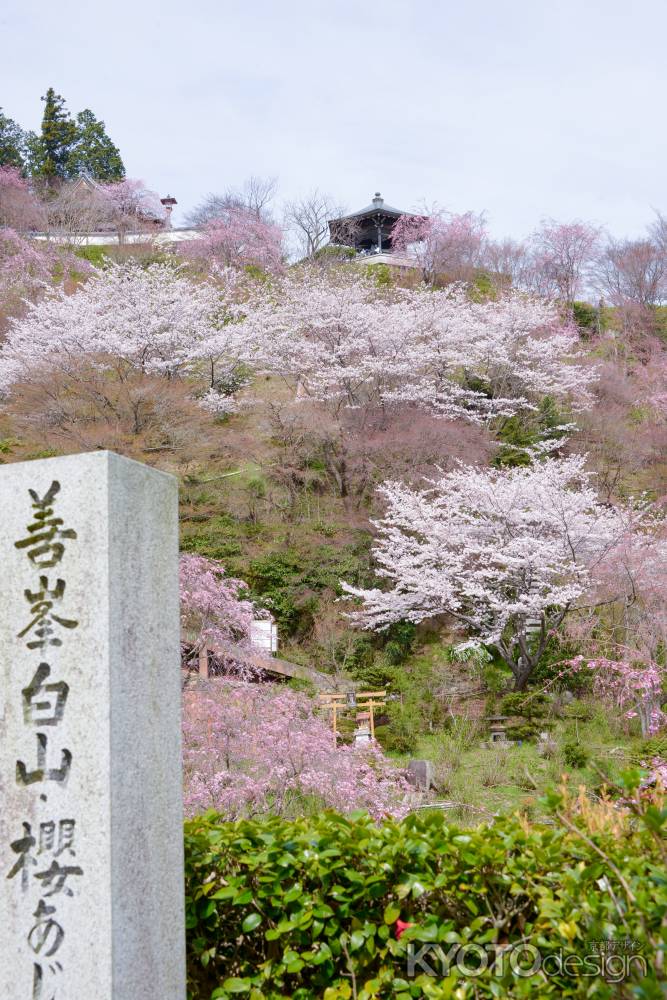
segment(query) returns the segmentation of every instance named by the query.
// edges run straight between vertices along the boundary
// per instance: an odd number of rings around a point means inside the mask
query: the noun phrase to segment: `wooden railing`
[[[334,678],[315,669],[267,655],[257,648],[238,645],[230,643],[220,644],[210,642],[199,651],[199,675],[207,678],[209,674],[209,655],[234,660],[245,666],[269,676],[287,678],[297,678],[309,681],[320,689],[331,689]],[[194,645],[194,638],[182,632],[182,642]]]

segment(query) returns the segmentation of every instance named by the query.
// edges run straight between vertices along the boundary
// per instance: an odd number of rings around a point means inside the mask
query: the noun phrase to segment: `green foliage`
[[[667,729],[663,729],[662,731],[642,741],[639,747],[638,757],[649,762],[652,758],[656,757],[667,761]]]
[[[391,287],[394,283],[391,269],[387,264],[381,263],[367,265],[366,271],[370,277],[374,280],[379,287]]]
[[[536,739],[539,733],[541,727],[532,721],[527,721],[522,723],[508,725],[506,729],[507,738],[511,740],[522,741],[531,741]]]
[[[125,176],[125,169],[118,149],[107,135],[104,122],[97,119],[91,110],[85,109],[76,115],[76,120],[72,119],[63,97],[50,88],[44,97],[44,109],[40,134],[23,137],[31,175],[51,185],[58,180],[70,180],[84,173],[103,183],[122,180]],[[0,120],[0,135],[3,126]],[[0,156],[2,141],[0,137]]]
[[[547,715],[551,706],[550,700],[545,694],[528,692],[515,692],[505,695],[501,701],[500,708],[502,713],[512,716],[521,716],[528,719],[540,719]]]
[[[484,302],[496,298],[497,292],[495,284],[492,275],[485,271],[479,270],[475,272],[469,287],[469,295],[472,300],[476,302]]]
[[[661,842],[667,811],[654,804],[645,804],[633,822],[608,832],[582,827],[574,814],[563,822],[564,799],[552,793],[549,804],[555,815],[549,825],[532,825],[515,816],[498,818],[490,825],[463,831],[434,810],[378,826],[362,814],[348,819],[332,813],[294,821],[279,819],[227,823],[212,813],[186,823],[185,868],[189,987],[191,1000],[221,1000],[241,993],[251,998],[348,1000],[353,994],[361,1000],[383,997],[498,998],[503,996],[585,998],[594,984],[596,998],[615,998],[617,986],[573,971],[573,961],[591,953],[596,941],[634,938],[646,959],[647,975],[642,979],[636,963],[626,984],[628,996],[659,997],[665,974],[659,953],[667,943],[667,880],[664,876],[664,848]],[[444,952],[471,942],[490,949],[489,965],[472,978],[453,961],[434,979],[417,967],[415,979],[407,975],[408,947],[417,953],[425,944],[439,944]],[[574,957],[554,975],[516,976],[509,962],[498,965],[494,945],[535,946],[542,956]],[[397,940],[396,920],[411,924]],[[424,955],[431,966],[437,957]]]
[[[75,248],[75,255],[87,261],[97,268],[102,268],[108,263],[109,257],[104,246],[97,245],[88,245]]]
[[[88,108],[76,115],[76,139],[68,158],[67,167],[68,175],[74,177],[84,172],[99,182],[114,182],[122,180],[125,176],[125,169],[118,149],[106,134],[104,122],[97,119]]]
[[[589,334],[597,330],[599,318],[599,309],[587,302],[581,301],[572,302],[573,318],[579,329]]]
[[[562,756],[567,766],[575,769],[579,769],[585,767],[589,759],[589,755],[586,749],[577,741],[572,739],[565,742],[562,747]]]
[[[0,455],[10,455],[19,442],[11,438],[0,438]]]
[[[348,654],[347,665],[352,676],[363,684],[373,685],[373,683],[366,680],[366,672],[373,671],[376,666],[375,662],[376,642],[375,637],[368,633],[362,633],[356,637],[351,650]]]
[[[25,461],[30,461],[56,457],[61,453],[57,450],[59,449],[46,447],[29,453],[24,456]]]
[[[25,168],[26,147],[27,137],[23,130],[15,121],[4,114],[0,107],[0,167],[8,166],[16,168],[23,172]]]
[[[583,721],[589,721],[593,715],[592,706],[582,699],[575,699],[564,707],[563,714],[567,719]]]
[[[492,465],[499,468],[510,467],[527,466],[532,463],[526,449],[536,444],[537,438],[534,430],[523,415],[517,415],[505,419],[497,435],[501,444],[492,461]]]
[[[353,259],[356,255],[356,251],[353,247],[329,243],[318,249],[313,256],[314,260],[326,262]]]
[[[527,466],[531,464],[531,457],[527,450],[537,445],[560,437],[562,433],[559,429],[566,423],[565,417],[560,412],[552,397],[546,396],[541,400],[537,413],[528,411],[512,417],[504,418],[497,429],[497,438],[500,444],[491,464],[497,468]]]
[[[511,673],[505,666],[495,662],[491,662],[483,665],[481,678],[485,691],[492,695],[497,695],[507,690],[508,686],[512,685],[513,679]]]
[[[395,666],[405,662],[412,651],[416,634],[416,627],[412,622],[400,621],[391,625],[384,633],[386,641],[384,652],[388,662]]]
[[[40,134],[32,139],[30,153],[32,175],[45,181],[51,183],[59,179],[64,180],[70,177],[70,157],[77,139],[77,127],[67,110],[64,98],[56,93],[53,88],[49,88],[43,98],[44,108]]]
[[[376,737],[385,751],[402,754],[412,752],[415,748],[421,728],[422,721],[418,705],[414,701],[406,703],[391,702],[387,705],[386,714],[389,721],[376,729]]]
[[[251,596],[273,613],[283,634],[291,636],[303,635],[311,630],[321,595],[326,592],[341,596],[340,580],[358,580],[360,571],[359,548],[354,546],[338,547],[325,543],[313,549],[307,555],[293,548],[288,548],[271,552],[250,561],[244,572],[251,589]]]

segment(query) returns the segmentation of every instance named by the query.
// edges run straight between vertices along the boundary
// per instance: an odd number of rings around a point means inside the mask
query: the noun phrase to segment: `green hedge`
[[[519,817],[499,818],[493,825],[465,831],[446,824],[441,813],[433,811],[377,826],[366,816],[344,817],[330,813],[294,822],[275,819],[227,823],[212,813],[186,823],[186,884],[190,998],[201,1000],[239,995],[254,998],[354,998],[395,997],[399,1000],[423,996],[464,1000],[475,997],[664,997],[664,952],[667,948],[667,883],[663,834],[667,811],[653,805],[602,833],[578,828],[557,796],[553,796],[554,823],[532,826]],[[572,964],[592,971],[600,941],[631,938],[649,967],[645,976],[639,959],[628,962],[633,971],[622,985],[606,984],[600,976],[573,975]],[[498,968],[496,947],[523,943],[538,949],[551,974],[517,975],[505,955],[504,968]],[[437,975],[428,975],[418,964],[412,977],[407,968],[409,949],[418,954],[425,944],[451,953],[449,971],[440,967],[436,953],[423,956]],[[489,963],[474,976],[465,975],[480,959],[485,948]],[[535,952],[513,953],[514,964],[535,962]],[[412,925],[399,935],[399,919]],[[473,942],[476,948],[455,949]]]

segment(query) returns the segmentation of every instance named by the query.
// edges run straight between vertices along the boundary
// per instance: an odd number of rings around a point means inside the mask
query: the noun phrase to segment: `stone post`
[[[178,583],[177,484],[173,478],[107,451],[0,466],[0,997],[11,1000],[185,1000]]]

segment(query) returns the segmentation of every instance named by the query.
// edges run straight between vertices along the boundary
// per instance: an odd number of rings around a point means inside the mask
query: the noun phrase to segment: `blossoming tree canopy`
[[[449,614],[468,629],[476,641],[494,646],[514,675],[517,688],[523,688],[543,654],[550,631],[556,628],[589,590],[596,568],[627,532],[627,519],[622,512],[600,503],[585,471],[583,455],[547,460],[531,466],[499,471],[459,467],[420,492],[398,483],[387,483],[380,489],[386,504],[386,516],[377,523],[378,537],[374,550],[379,574],[391,584],[387,591],[343,586],[348,594],[364,602],[357,619],[367,628],[382,629],[401,619],[417,622],[442,614]]]
[[[221,209],[221,214],[207,222],[202,228],[200,238],[191,240],[181,246],[181,252],[191,259],[235,268],[254,267],[270,273],[280,272],[283,268],[283,234],[278,226],[262,218],[255,212],[243,206],[231,205]]]
[[[439,274],[444,275],[450,280],[468,280],[473,277],[475,269],[480,266],[486,239],[485,218],[472,212],[456,215],[437,209],[426,215],[402,215],[395,224],[392,231],[392,241],[395,251],[410,253],[421,267],[425,281],[432,282]]]
[[[445,291],[381,289],[362,276],[304,268],[280,281],[274,293],[250,309],[245,325],[266,370],[277,373],[299,388],[301,396],[340,406],[358,406],[367,403],[410,402],[446,417],[464,417],[476,421],[533,407],[545,393],[570,400],[575,408],[586,406],[595,371],[582,363],[575,330],[562,324],[553,305],[516,294],[485,303],[472,303],[461,285]]]
[[[223,567],[219,562],[195,554],[183,553],[180,558],[179,566],[181,617],[183,627],[192,634],[194,645],[198,647],[210,642],[223,644],[229,642],[244,644],[249,641],[250,629],[253,613],[252,603],[239,596],[246,586],[243,581],[226,576]]]
[[[34,192],[19,170],[15,167],[5,165],[0,167],[0,227],[5,227],[13,229],[19,232],[24,232],[39,229],[43,222],[44,210]]]
[[[93,270],[88,262],[76,257],[67,249],[46,242],[33,240],[8,227],[0,227],[0,297],[4,313],[23,314],[29,307],[29,302],[53,290],[57,282],[61,286],[74,275],[80,276],[88,274]]]
[[[204,692],[197,690],[185,692],[183,721],[185,810],[188,816],[213,808],[223,813],[227,820],[269,812],[286,816],[302,810],[304,798],[314,798],[326,806],[346,813],[363,808],[375,817],[406,815],[415,799],[404,778],[376,746],[360,748],[334,745],[331,729],[323,716],[316,714],[313,700],[290,689],[225,680]]]
[[[100,365],[108,365],[110,358],[122,366],[138,369],[148,374],[173,375],[186,372],[206,372],[210,384],[215,384],[219,366],[236,365],[246,350],[236,320],[241,314],[234,287],[235,278],[226,272],[219,274],[217,282],[191,282],[179,269],[167,264],[153,264],[144,269],[133,261],[96,272],[74,296],[57,289],[32,307],[24,318],[14,321],[0,352],[0,390],[8,391],[16,380],[28,381],[36,367],[51,366],[61,372],[72,373],[81,359],[99,358]]]

